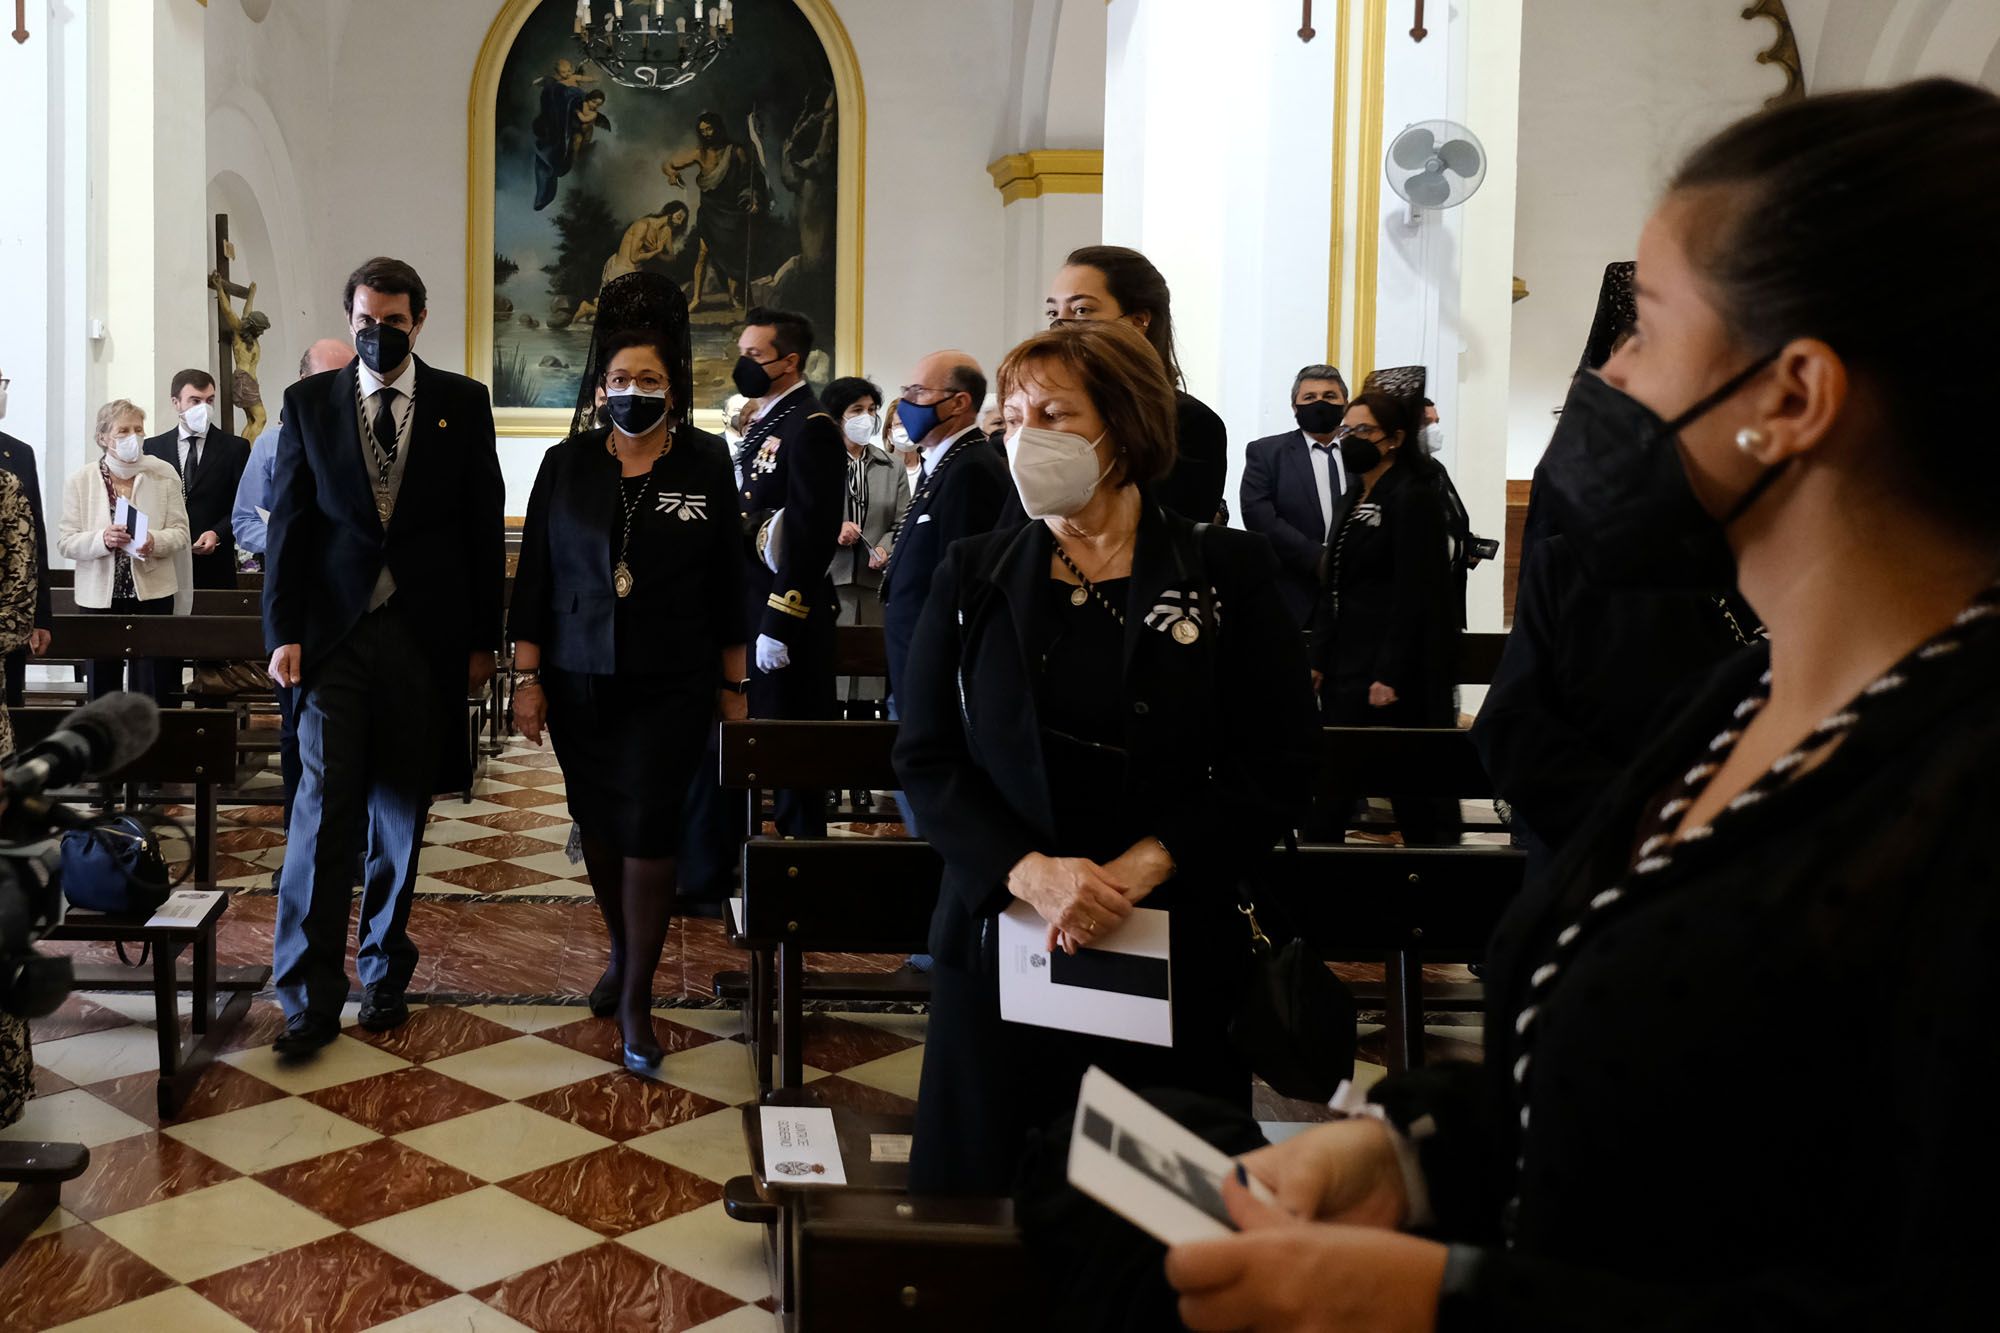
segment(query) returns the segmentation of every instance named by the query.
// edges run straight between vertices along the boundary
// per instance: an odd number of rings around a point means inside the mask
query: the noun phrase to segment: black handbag
[[[1342,1081],[1352,1078],[1356,1049],[1357,1002],[1346,986],[1299,937],[1276,948],[1258,922],[1256,906],[1245,887],[1240,889],[1238,909],[1248,926],[1252,959],[1241,997],[1228,1027],[1232,1044],[1259,1077],[1282,1096],[1324,1104],[1332,1098]]]

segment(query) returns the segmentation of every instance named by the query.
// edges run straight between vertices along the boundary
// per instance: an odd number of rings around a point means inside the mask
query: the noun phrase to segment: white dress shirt
[[[935,445],[920,447],[921,468],[922,476],[926,478],[933,474],[946,453],[958,442],[979,429],[976,422]]]
[[[1322,513],[1323,525],[1330,535],[1336,497],[1344,492],[1344,469],[1337,442],[1323,446],[1310,435],[1300,432],[1308,448],[1308,455]]]
[[[206,432],[199,436],[190,434],[184,426],[180,428],[179,441],[179,470],[184,479],[192,466],[199,467],[202,446]]]

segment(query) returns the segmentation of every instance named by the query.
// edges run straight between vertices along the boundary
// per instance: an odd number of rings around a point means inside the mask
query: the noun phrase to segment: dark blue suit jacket
[[[1284,434],[1261,438],[1248,444],[1240,493],[1242,525],[1266,537],[1278,558],[1280,594],[1300,627],[1307,625],[1319,596],[1323,553],[1329,529],[1322,514],[1306,436],[1296,428]],[[1335,505],[1336,524],[1344,513],[1351,486],[1343,486]]]
[[[0,468],[16,474],[25,492],[32,512],[37,548],[37,589],[33,627],[46,630],[51,624],[52,603],[48,561],[48,546],[36,458],[33,447],[0,431]]]
[[[464,376],[436,370],[419,361],[414,368],[410,455],[394,512],[386,530],[378,514],[357,418],[355,365],[305,378],[286,391],[270,503],[263,611],[269,648],[300,643],[307,689],[315,669],[366,613],[381,569],[387,565],[396,583],[395,604],[421,634],[441,709],[455,720],[444,727],[443,791],[470,761],[463,718],[470,653],[498,649],[505,579],[504,489],[487,389]]]
[[[903,516],[880,591],[885,602],[884,637],[892,693],[898,689],[917,624],[937,570],[952,542],[992,531],[1008,498],[1017,498],[1001,451],[994,449],[988,438],[976,431],[960,436],[940,460],[928,485],[922,483]]]

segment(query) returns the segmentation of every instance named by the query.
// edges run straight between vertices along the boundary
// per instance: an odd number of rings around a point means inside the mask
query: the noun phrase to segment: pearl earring
[[[1766,438],[1761,431],[1750,427],[1739,429],[1735,437],[1735,443],[1738,449],[1746,454],[1752,454],[1764,444]]]

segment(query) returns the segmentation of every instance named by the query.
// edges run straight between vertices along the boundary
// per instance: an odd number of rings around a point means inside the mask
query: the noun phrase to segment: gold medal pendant
[[[1079,586],[1074,588],[1070,596],[1071,605],[1079,607],[1084,606],[1089,599],[1089,594],[1085,587]]]
[[[634,578],[628,565],[622,560],[615,566],[613,578],[616,597],[623,599],[630,595],[634,586]]]
[[[1192,620],[1184,618],[1174,623],[1170,632],[1176,642],[1183,645],[1191,645],[1199,639],[1199,628]]]

